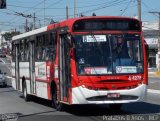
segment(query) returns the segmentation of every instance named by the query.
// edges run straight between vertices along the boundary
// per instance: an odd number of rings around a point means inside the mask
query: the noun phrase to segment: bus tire
[[[57,111],[63,111],[64,109],[64,103],[63,105],[60,101],[59,103],[58,96],[57,92],[58,94],[58,92],[56,87],[55,86],[52,92],[52,105],[55,109],[56,108]]]
[[[109,107],[110,110],[116,111],[120,111],[122,107],[122,104],[110,104]]]
[[[25,83],[24,81],[23,86],[23,95],[24,99],[26,102],[30,101],[29,95],[27,93],[26,81]]]

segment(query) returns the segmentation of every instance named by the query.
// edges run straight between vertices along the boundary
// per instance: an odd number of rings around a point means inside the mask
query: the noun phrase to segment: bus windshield
[[[142,45],[141,38],[139,34],[115,34],[97,35],[89,34],[87,35],[75,35],[73,36],[75,48],[75,59],[77,67],[77,71],[79,75],[102,75],[109,74],[107,75],[114,74],[123,74],[142,73],[143,71],[143,64]]]

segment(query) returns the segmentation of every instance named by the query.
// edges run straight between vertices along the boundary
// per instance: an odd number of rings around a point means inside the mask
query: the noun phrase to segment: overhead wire
[[[84,9],[85,8],[97,6],[103,5],[108,3],[106,2],[98,4],[84,5],[86,6],[76,6],[76,9],[83,8]],[[51,5],[46,7],[45,9],[67,9],[64,7],[55,7],[57,8],[53,7],[55,8],[49,6],[53,6],[55,4],[57,3],[53,3],[53,5],[51,4]],[[30,8],[32,9],[33,7],[26,6],[22,6],[14,5],[9,4],[8,6],[14,7],[25,8],[27,9]],[[35,9],[43,9],[43,7],[39,8],[41,7],[37,8],[39,7],[35,7]],[[74,7],[68,7],[68,9],[74,9]],[[60,2],[62,0],[58,1]],[[118,0],[114,0],[116,1]]]
[[[122,16],[126,11],[129,7],[132,1],[133,0],[130,0],[120,15]]]
[[[37,6],[42,4],[44,0],[42,0],[42,1],[33,6],[32,5],[32,10],[33,9]],[[23,13],[30,11],[31,9],[29,9],[22,12]],[[12,17],[11,21],[15,19],[16,17],[17,19],[17,16],[13,18]],[[8,9],[7,10],[14,12],[16,11]]]
[[[59,0],[49,5],[49,6],[47,6],[47,7],[53,6],[60,3],[60,2],[64,0]],[[42,21],[43,20],[44,21],[44,18],[40,19],[39,17],[37,17],[37,15],[36,15],[36,18],[35,17],[36,21],[39,21],[40,24],[40,21]],[[38,13],[44,10],[44,8],[41,9],[36,11],[34,13]],[[50,18],[46,18],[46,15],[45,15],[45,19],[49,20],[52,16],[50,16]],[[40,15],[44,17],[44,15]],[[45,9],[46,9],[46,6]],[[49,16],[48,17],[49,17]]]
[[[92,9],[87,10],[79,13],[80,14],[81,13],[85,14],[83,13],[87,13],[91,12],[96,11],[107,8],[108,7],[109,7],[113,6],[111,7],[119,5],[125,2],[126,1],[128,0],[114,0],[113,2],[109,4],[105,4],[99,7]]]
[[[148,9],[153,10],[151,11],[156,11],[156,10],[152,8],[142,1],[142,5]],[[156,17],[160,17],[156,14],[152,14],[155,15]],[[148,10],[148,12],[149,12],[149,11]]]
[[[83,11],[78,13],[77,15],[79,15],[81,13],[87,13],[96,11],[107,8],[107,7],[111,7],[120,5],[126,3],[128,3],[129,4],[127,0],[107,0],[109,1],[105,2],[102,3],[89,5],[79,6],[75,7],[78,9],[85,8],[85,7],[87,8],[94,7],[94,8]],[[44,0],[42,0],[42,1],[35,5],[31,7],[19,6],[20,7],[23,7],[27,9],[27,8],[29,9],[22,12],[25,13],[30,11],[34,9],[36,10],[37,9],[41,9],[34,12],[36,13],[36,14],[42,11],[43,8],[39,7],[36,7],[44,3]],[[62,1],[64,0],[59,0],[55,2],[54,2],[51,4],[45,7],[47,8],[44,9],[64,9],[66,8],[62,8],[60,7],[61,8],[55,7],[57,8],[50,7],[58,4]],[[47,18],[52,17],[54,17],[56,20],[56,17],[58,16],[62,16],[62,17],[64,16],[64,18],[57,18],[58,19],[65,19],[65,15],[52,15],[51,16],[47,15],[46,16]],[[8,12],[10,14],[14,15],[15,11],[10,9],[8,9],[6,10],[10,11],[10,13]],[[121,14],[123,15],[124,13],[128,8],[127,5],[126,7]],[[41,15],[36,15],[39,16],[35,19],[44,20],[39,18],[39,17],[43,16]],[[12,18],[13,19],[8,21],[14,21],[17,17],[17,16],[16,17]],[[15,21],[18,22],[20,20],[24,19],[22,18],[20,19]],[[14,5],[9,5],[10,7],[14,7]],[[73,7],[69,7],[69,9],[73,9]],[[15,7],[19,7],[18,6],[19,5],[15,5]],[[68,15],[71,17],[74,15]]]
[[[49,5],[49,6],[47,6],[47,9],[65,9],[65,8],[49,8],[50,6],[56,5],[56,4],[60,3],[62,0],[59,0]],[[76,7],[76,8],[93,7],[94,6],[104,5],[104,3],[101,3],[101,4],[96,4],[96,5],[94,4],[94,5],[88,5],[88,6],[80,6],[80,7]],[[39,5],[43,3],[43,1],[40,2],[41,2],[33,6],[33,7],[24,7],[24,8],[30,8],[29,10],[33,9],[34,8],[34,9],[37,9],[36,6]],[[9,11],[14,12],[14,13],[9,13],[13,15],[16,15],[14,14],[15,13],[15,11],[8,9]],[[43,8],[37,8],[42,10],[38,10],[38,11],[36,11],[36,13],[42,11]],[[12,21],[16,18],[17,18],[17,16],[16,17],[12,18]],[[28,12],[28,10],[25,11],[23,11],[23,13],[27,11]],[[115,0],[110,3],[117,1]],[[65,16],[65,15],[60,15],[60,16]],[[105,2],[106,5],[108,2]],[[18,7],[16,4],[15,7]],[[23,8],[22,6],[18,6]],[[9,5],[9,6],[12,6],[12,5]],[[70,8],[70,9],[73,9],[73,8]],[[56,15],[57,17],[58,15]],[[20,18],[19,20],[21,20]],[[46,9],[46,8],[45,8]],[[72,15],[71,15],[72,16]],[[51,17],[51,16],[50,16]],[[22,18],[23,19],[23,18]],[[18,21],[18,20],[17,21]]]
[[[11,15],[15,15],[14,16],[11,20],[10,18],[9,22],[13,21],[11,22],[14,23],[14,20],[18,17],[15,13],[17,12],[13,10],[7,8],[6,10],[11,11],[9,12],[13,12],[9,14]],[[33,9],[37,6],[42,4],[44,0],[42,0],[42,1],[33,6],[32,5],[32,10]],[[17,22],[23,19],[24,18],[17,18],[19,19],[15,21]],[[29,9],[22,12],[23,13],[30,11],[31,9]],[[45,0],[45,1],[46,1],[47,0]]]

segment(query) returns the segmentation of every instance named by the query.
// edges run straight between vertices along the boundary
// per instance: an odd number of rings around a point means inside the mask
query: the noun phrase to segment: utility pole
[[[66,6],[66,19],[68,19],[68,6]]]
[[[26,23],[25,27],[25,31],[28,32],[28,20],[26,18],[26,22],[24,23]]]
[[[74,0],[74,19],[76,16],[76,0]]]
[[[158,30],[159,28],[158,35],[158,72],[160,72],[160,12],[154,11],[148,13],[157,14],[158,14],[159,21],[159,25]]]
[[[26,32],[29,31],[28,25],[28,21],[27,18],[33,18],[34,20],[33,21],[34,27],[35,25],[35,17],[36,19],[35,14],[34,12],[34,16],[30,14],[24,14],[19,12],[15,12],[15,14],[13,15],[20,16],[21,16],[25,18],[25,30]]]
[[[36,24],[35,26],[36,22],[35,24],[35,17],[36,19],[35,14],[34,12],[33,17],[33,26],[34,28],[32,29],[36,29]]]
[[[39,19],[39,28],[41,28],[41,21]]]
[[[68,19],[68,6],[66,6],[66,19]]]
[[[137,0],[138,4],[138,19],[141,20],[141,0]]]
[[[66,2],[66,19],[70,18],[69,17],[68,8],[68,0]]]
[[[44,1],[44,27],[45,25],[45,0]]]

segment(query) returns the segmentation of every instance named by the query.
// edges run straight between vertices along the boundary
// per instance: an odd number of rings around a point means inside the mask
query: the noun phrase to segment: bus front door
[[[69,90],[71,83],[71,73],[70,69],[71,71],[70,66],[70,54],[69,56],[70,46],[68,40],[67,35],[63,35],[60,37],[59,50],[59,59],[60,75],[60,87],[61,101],[69,102]]]

